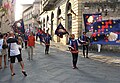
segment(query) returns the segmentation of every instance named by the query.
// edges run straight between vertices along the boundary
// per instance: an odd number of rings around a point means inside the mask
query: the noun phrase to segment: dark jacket
[[[71,48],[72,46],[71,51],[71,53],[78,53],[78,42],[79,44],[78,40],[71,40],[70,43]],[[73,48],[73,49],[72,50],[72,48]]]
[[[46,34],[46,37],[45,35],[44,40],[46,45],[50,45],[50,40],[52,39],[50,34]]]

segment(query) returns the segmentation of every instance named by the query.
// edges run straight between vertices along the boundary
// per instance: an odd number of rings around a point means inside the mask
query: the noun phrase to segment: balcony
[[[57,2],[59,0],[43,0],[43,9],[44,11],[51,10],[54,6],[56,1]]]

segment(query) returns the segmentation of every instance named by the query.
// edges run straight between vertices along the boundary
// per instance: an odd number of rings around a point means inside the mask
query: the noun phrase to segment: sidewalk
[[[109,52],[100,52],[100,53],[93,51],[89,51],[89,58],[93,60],[101,61],[101,62],[113,65],[118,66],[120,66],[120,55],[119,57],[120,54],[119,53]],[[68,47],[67,45],[64,45],[58,42],[59,43],[56,43],[52,41],[51,44],[51,48],[56,48],[62,51],[64,51],[69,52]],[[80,56],[83,57],[82,53],[82,49],[79,49],[80,52],[79,53]]]

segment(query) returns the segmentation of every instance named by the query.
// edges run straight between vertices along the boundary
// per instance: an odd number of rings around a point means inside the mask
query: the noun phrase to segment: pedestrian
[[[24,37],[25,49],[27,49],[27,46],[28,36],[26,32],[24,35]]]
[[[37,31],[36,34],[36,40],[37,42],[40,32],[39,34],[39,30],[36,26]]]
[[[7,41],[7,43],[10,45],[8,46],[10,57],[10,64],[11,76],[14,76],[15,74],[13,67],[14,62],[15,64],[15,60],[17,57],[19,64],[20,62],[21,69],[22,67],[22,74],[23,72],[24,76],[27,76],[26,71],[24,69],[24,65],[21,54],[20,53],[18,45],[18,40],[16,39],[14,34],[13,31],[10,31],[10,35],[9,33],[10,36]]]
[[[30,35],[28,37],[28,60],[31,60],[29,59],[33,60],[33,49],[35,46],[35,38],[32,31],[31,33],[30,31]]]
[[[38,36],[39,33],[37,31],[36,36],[36,40],[37,42],[38,38],[39,34]]]
[[[83,34],[81,38],[81,39],[83,42],[83,56],[87,58],[89,58],[88,55],[88,51],[89,43],[89,39],[86,34],[86,32],[83,32]]]
[[[43,39],[43,32],[41,28],[38,30],[38,34],[40,41],[41,46],[42,45]]]
[[[8,49],[7,41],[7,37],[6,32],[3,36],[3,41],[2,50],[2,54],[4,57],[4,68],[7,68],[6,59],[7,61],[7,47]]]
[[[75,35],[73,33],[71,36],[71,40],[69,46],[69,48],[72,54],[73,64],[73,69],[77,69],[79,67],[76,66],[78,58],[78,54],[79,50],[78,52],[78,47],[80,43],[80,41],[76,39],[75,40]]]
[[[2,52],[3,40],[3,36],[0,32],[0,69],[2,69]]]
[[[50,41],[51,40],[52,40],[51,36],[48,32],[48,31],[47,29],[46,36],[44,37],[45,49],[45,54],[48,54],[49,53]]]
[[[10,60],[10,56],[9,49],[7,49],[8,53],[7,51],[8,59],[9,62]],[[8,39],[10,35],[10,34],[8,31],[6,35],[7,36],[6,39],[6,43]],[[8,43],[7,42],[7,44],[8,44]],[[8,47],[9,47],[9,46],[8,45]]]

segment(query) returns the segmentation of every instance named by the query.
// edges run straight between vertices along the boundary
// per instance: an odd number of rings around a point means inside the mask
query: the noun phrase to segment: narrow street
[[[0,0],[0,83],[120,83],[120,0]],[[22,51],[22,56],[24,64],[18,63],[17,58],[14,66],[14,71],[12,64],[9,63],[14,63],[15,56],[21,54],[21,49],[24,41],[25,45]],[[45,54],[44,49],[45,51],[45,46],[40,44],[42,41],[46,46],[46,52],[50,46],[50,50],[49,54]],[[9,54],[11,61],[9,60],[7,55],[7,66],[6,65],[6,56],[8,53],[5,49],[9,49]],[[29,60],[28,53],[30,54],[30,50],[33,56],[33,60]],[[17,56],[20,63],[22,61],[21,56]],[[76,65],[76,61],[78,55],[77,68]],[[33,48],[35,45],[34,52],[33,54]],[[29,49],[25,49],[28,45]],[[72,57],[71,51],[74,55]],[[86,58],[83,57],[87,54]],[[88,53],[84,53],[85,50]],[[68,49],[68,44],[70,45]],[[73,63],[71,62],[73,58]],[[23,69],[25,65],[25,70]],[[99,50],[100,47],[100,52]],[[20,49],[20,54],[19,52]]]
[[[0,70],[0,83],[120,83],[120,78],[119,80],[120,74],[120,73],[117,73],[120,71],[120,67],[98,61],[91,59],[87,59],[80,56],[79,55],[78,65],[78,69],[72,69],[71,54],[68,52],[67,52],[60,50],[56,47],[51,47],[50,49],[50,53],[49,55],[45,55],[44,52],[44,46],[37,44],[34,50],[34,59],[31,61],[27,60],[27,50],[23,49],[23,57],[26,71],[27,71],[28,76],[26,77],[23,76],[20,70],[20,68],[19,63],[15,63],[14,66],[15,71],[16,75],[15,75],[12,80],[10,70],[9,68]]]

